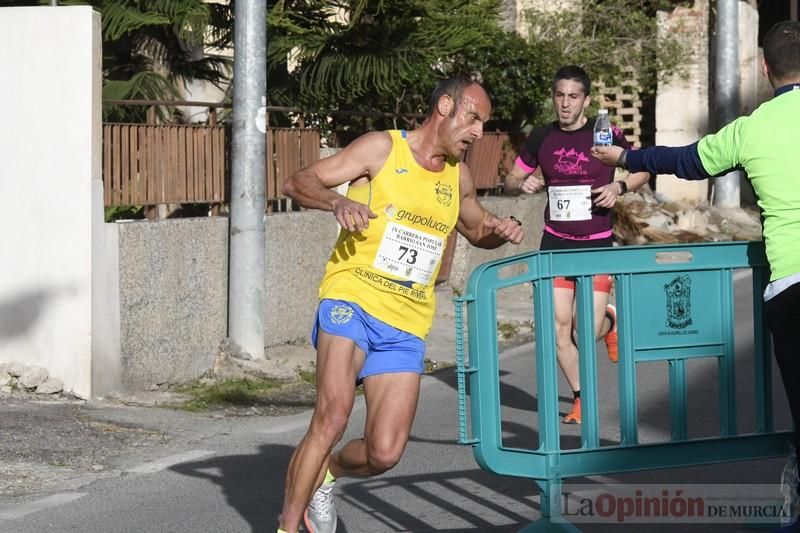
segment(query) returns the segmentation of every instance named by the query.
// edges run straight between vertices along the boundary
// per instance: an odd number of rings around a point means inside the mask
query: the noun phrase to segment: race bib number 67
[[[381,243],[372,266],[393,276],[423,284],[429,284],[438,263],[443,253],[445,240],[438,236],[389,221],[383,235]]]
[[[577,185],[575,186],[553,186],[548,189],[549,197],[550,219],[560,221],[573,221],[588,220],[592,218],[591,186],[587,185]]]

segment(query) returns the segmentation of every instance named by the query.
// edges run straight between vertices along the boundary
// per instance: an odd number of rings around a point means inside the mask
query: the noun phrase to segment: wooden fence
[[[501,181],[510,171],[525,137],[525,133],[485,132],[483,137],[472,144],[465,155],[465,161],[470,169],[477,191],[491,191],[499,188]]]
[[[160,125],[144,124],[103,124],[103,170],[104,198],[106,206],[140,205],[148,206],[171,203],[222,203],[228,200],[227,185],[227,137],[225,129],[221,126]]]
[[[105,206],[177,204],[189,203],[210,204],[225,204],[230,200],[229,133],[223,126],[209,126],[134,124],[103,124],[103,175]],[[281,210],[283,183],[295,172],[319,159],[320,135],[317,130],[302,128],[271,128],[267,130],[266,147],[267,180],[266,187],[267,209]],[[503,177],[510,171],[525,138],[523,133],[489,132],[470,146],[464,159],[470,168],[478,192],[490,192],[498,189]],[[637,141],[636,134],[627,137]]]
[[[267,186],[266,193],[268,208],[275,208],[278,200],[283,198],[282,188],[287,179],[295,172],[320,159],[320,135],[318,130],[295,128],[270,128],[267,132],[267,145],[266,149],[267,167]]]
[[[642,144],[641,140],[642,134],[642,108],[641,89],[636,81],[629,81],[617,86],[606,86],[601,79],[597,83],[597,91],[600,96],[601,107],[608,109],[612,123],[622,130],[627,140],[636,148],[640,148]],[[636,78],[631,71],[630,79],[635,80]]]
[[[104,200],[106,206],[154,206],[164,204],[222,204],[230,201],[230,133],[223,125],[175,125],[106,123],[103,127],[103,168]],[[318,160],[320,151],[320,135],[318,130],[303,128],[269,128],[266,137],[266,155],[267,173],[266,194],[268,211],[286,209],[281,189],[288,177],[298,170]],[[510,170],[524,137],[521,133],[488,132],[468,149],[464,159],[470,167],[478,190],[484,192],[496,190],[502,179]]]
[[[229,106],[205,102],[166,102],[145,100],[109,101],[104,103],[119,105],[149,105],[151,120],[155,119],[155,105],[190,105],[210,108],[211,125],[122,124],[108,123],[103,125],[103,171],[104,199],[106,207],[142,205],[150,207],[159,205],[196,203],[217,205],[230,202],[230,131],[223,126],[216,124],[216,108]],[[319,159],[320,137],[318,130],[302,128],[269,128],[267,132],[266,153],[267,172],[266,195],[267,210],[282,210],[288,207],[281,193],[283,183],[295,171]],[[464,158],[471,170],[478,191],[486,193],[498,190],[503,177],[510,171],[525,137],[522,133],[488,132],[470,147]],[[634,146],[641,146],[641,102],[636,82],[628,82],[622,87],[605,87],[601,80],[597,85],[604,106],[610,109],[613,121],[621,128]],[[345,144],[357,136],[351,132],[346,135],[341,133],[336,137]],[[289,108],[273,108],[272,111],[302,111]]]
[[[196,203],[205,204],[222,204],[230,200],[230,135],[224,126],[196,125],[117,124],[110,123],[103,126],[103,168],[104,202],[107,207],[116,206]],[[318,130],[295,128],[272,128],[267,131],[266,147],[267,181],[266,188],[268,201],[280,199],[282,184],[293,172],[319,159],[320,136]]]

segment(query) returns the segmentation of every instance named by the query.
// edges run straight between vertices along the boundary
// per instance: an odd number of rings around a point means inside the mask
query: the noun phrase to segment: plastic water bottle
[[[609,118],[607,109],[600,109],[594,126],[593,135],[593,142],[595,146],[609,146],[613,144],[613,138],[610,120]]]

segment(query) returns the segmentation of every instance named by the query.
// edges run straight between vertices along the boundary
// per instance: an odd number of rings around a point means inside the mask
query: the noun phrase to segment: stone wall
[[[106,352],[103,363],[109,372],[122,374],[116,383],[130,391],[165,383],[184,382],[198,377],[211,368],[227,329],[228,220],[222,217],[116,223],[108,225],[118,241],[119,285],[118,309],[108,311],[118,316],[118,365],[114,366],[114,354]],[[318,299],[318,287],[339,228],[329,213],[314,210],[268,215],[266,219],[266,314],[265,343],[267,347],[299,342],[308,342]],[[509,198],[482,197],[481,202],[491,211],[501,216],[513,215],[523,222],[526,232],[526,240],[519,246],[506,245],[494,250],[475,249],[459,236],[450,279],[447,284],[462,292],[472,270],[483,262],[537,249],[542,232],[542,215],[547,196],[538,194]],[[105,394],[110,390],[98,389],[97,394]],[[109,387],[116,381],[108,379]]]
[[[228,218],[212,217],[116,223],[107,225],[118,234],[119,291],[118,316],[119,337],[116,349],[119,365],[114,369],[114,356],[104,357],[104,365],[111,373],[120,372],[119,384],[126,389],[137,389],[163,383],[183,382],[198,377],[211,368],[227,329],[228,286]],[[324,266],[337,235],[337,226],[330,214],[317,211],[306,211],[270,215],[266,217],[265,283],[266,305],[265,345],[270,346],[291,342],[308,340],[317,300],[317,289],[324,270]],[[97,394],[105,394],[115,383],[110,380],[108,386],[98,390]]]
[[[227,331],[227,298],[228,230],[227,217],[177,219],[154,222],[132,222],[115,224],[119,234],[119,302],[121,381],[125,388],[141,388],[156,384],[180,382],[195,378],[210,368]]]

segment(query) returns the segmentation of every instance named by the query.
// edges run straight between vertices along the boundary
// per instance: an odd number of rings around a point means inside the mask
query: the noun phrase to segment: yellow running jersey
[[[459,169],[457,161],[448,161],[443,172],[433,172],[425,169],[416,162],[408,145],[405,131],[391,130],[392,150],[380,171],[366,184],[349,188],[347,195],[349,199],[368,205],[378,218],[369,220],[369,227],[360,233],[352,233],[343,228],[328,263],[319,291],[320,298],[339,299],[356,303],[372,316],[399,329],[424,338],[429,332],[435,310],[434,286],[448,237],[455,227],[459,213]]]

